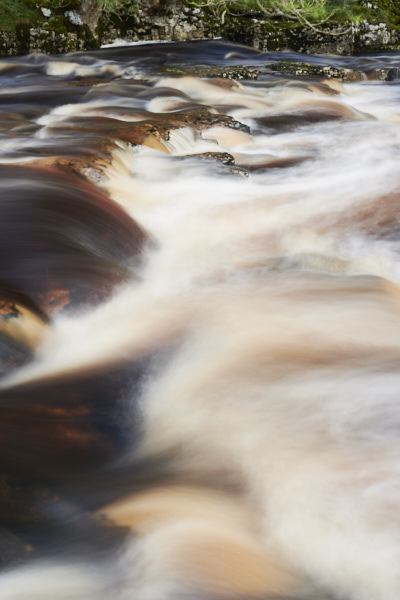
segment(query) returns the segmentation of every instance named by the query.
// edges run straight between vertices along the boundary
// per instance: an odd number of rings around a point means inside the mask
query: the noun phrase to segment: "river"
[[[400,592],[400,166],[400,53],[352,57],[308,56],[304,73],[304,55],[264,53],[220,40],[124,46],[52,57],[39,54],[0,59],[0,600],[277,600],[398,600]]]

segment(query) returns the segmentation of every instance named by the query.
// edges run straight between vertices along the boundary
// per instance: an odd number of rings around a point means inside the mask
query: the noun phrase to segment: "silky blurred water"
[[[306,56],[308,65],[336,68],[300,75],[285,73],[278,64],[304,62],[303,55],[266,53],[216,40],[116,47],[60,56],[33,55],[0,59],[0,499],[0,596],[2,600],[231,600],[302,599],[397,600],[400,592],[400,406],[400,245],[400,116],[399,53],[354,57]],[[258,79],[234,79],[246,67]]]

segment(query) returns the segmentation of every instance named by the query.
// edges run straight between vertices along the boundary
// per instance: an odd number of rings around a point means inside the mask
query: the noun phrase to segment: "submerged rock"
[[[38,307],[34,306],[26,298],[26,304],[30,304],[29,308],[23,304],[23,299],[14,293],[14,298],[10,300],[10,297],[0,299],[0,375],[9,371],[9,370],[19,366],[32,358],[33,354],[41,339],[46,327],[46,317]]]
[[[0,167],[0,187],[2,200],[0,207],[0,297],[13,300],[15,296],[27,299],[43,313],[48,315],[62,305],[75,306],[95,302],[109,294],[114,286],[127,278],[135,277],[135,270],[138,266],[146,236],[142,230],[117,204],[112,201],[99,189],[71,174],[67,175],[53,169],[8,165]],[[9,317],[8,328],[13,320]]]

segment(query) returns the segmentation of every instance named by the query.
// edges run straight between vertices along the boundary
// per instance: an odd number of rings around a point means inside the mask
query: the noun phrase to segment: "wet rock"
[[[366,71],[365,74],[367,80],[372,81],[386,81],[390,80],[389,77],[390,69],[373,69],[375,70]]]
[[[251,163],[253,164],[247,164],[246,157],[240,160],[241,167],[246,169],[250,173],[254,173],[268,170],[277,169],[288,169],[299,165],[307,159],[306,157],[286,158],[280,158],[273,156],[264,157],[260,156],[258,160]]]
[[[102,84],[104,84],[105,80],[104,77],[76,77],[78,78],[74,81],[69,82],[65,82],[65,85],[73,86],[92,87]]]
[[[256,125],[262,129],[266,127],[269,132],[279,133],[285,131],[290,131],[300,127],[342,119],[355,119],[359,120],[370,117],[360,112],[351,109],[350,107],[328,100],[329,101],[310,103],[306,106],[265,116],[254,118]]]
[[[96,185],[100,183],[104,180],[104,172],[111,163],[113,151],[117,148],[117,144],[113,140],[99,138],[92,141],[98,142],[85,152],[84,147],[80,157],[69,154],[57,156],[45,156],[34,160],[30,159],[28,164],[34,165],[40,168],[53,168],[66,173],[81,177]],[[48,148],[44,147],[43,152],[48,154]],[[97,148],[97,152],[93,151]]]
[[[4,374],[13,368],[20,366],[29,360],[32,356],[43,335],[46,325],[47,319],[40,309],[35,307],[28,308],[22,304],[21,300],[15,293],[15,299],[5,298],[0,299],[0,374]]]
[[[395,68],[388,69],[386,80],[389,81],[399,80],[400,78],[400,68],[397,67]]]
[[[0,526],[0,570],[3,569],[20,564],[25,563],[35,554],[31,545],[4,527]]]
[[[1,391],[2,419],[0,425],[0,473],[7,477],[19,478],[28,483],[65,482],[102,467],[118,457],[132,440],[132,428],[139,430],[139,423],[135,423],[138,397],[140,392],[139,382],[146,368],[145,361],[118,368],[95,376],[75,374],[73,378],[67,379],[62,377],[39,380],[29,386],[15,386],[12,390]]]
[[[15,112],[7,111],[0,111],[0,130],[3,131],[11,130],[17,126],[23,125],[30,122],[23,119],[21,114]]]
[[[159,140],[168,140],[170,130],[188,127],[200,132],[217,125],[221,127],[226,127],[248,132],[249,128],[235,120],[230,116],[217,113],[205,107],[199,107],[167,113],[147,113],[142,122],[130,122],[104,117],[76,117],[64,121],[54,128],[54,132],[59,134],[62,130],[64,136],[68,131],[75,136],[77,132],[88,133],[97,133],[112,140],[119,140],[134,145],[139,145],[155,138]]]
[[[199,159],[208,160],[213,160],[222,164],[225,165],[231,166],[235,164],[235,160],[233,156],[226,152],[206,152],[199,154],[190,156],[195,156]]]
[[[229,80],[256,80],[261,72],[258,70],[249,68],[242,65],[227,67],[228,66],[210,67],[205,68],[201,67],[181,68],[177,69],[171,68],[166,68],[158,72],[161,75],[166,75],[174,77],[178,77],[189,76],[222,80],[228,79]]]
[[[398,69],[393,69],[385,68],[360,71],[351,69],[341,68],[330,66],[323,66],[301,62],[287,62],[284,61],[276,63],[268,64],[267,69],[271,72],[282,75],[291,76],[307,79],[308,78],[324,78],[326,84],[330,79],[345,83],[359,82],[367,80],[389,81],[396,77]]]
[[[106,296],[116,284],[135,275],[134,270],[140,263],[141,252],[146,236],[139,226],[121,209],[97,188],[79,178],[54,170],[12,165],[0,166],[0,191],[2,200],[0,207],[0,298],[12,298],[17,294],[28,299],[45,313],[49,314],[51,302],[75,307],[84,303],[93,303]]]
[[[207,166],[210,173],[216,176],[238,176],[242,178],[247,178],[249,175],[249,170],[236,166],[234,157],[230,154],[226,152],[204,152],[204,153],[193,155],[187,155],[184,159],[193,159]]]
[[[299,77],[321,77],[329,79],[333,78],[345,83],[362,81],[366,79],[366,75],[361,72],[349,69],[327,66],[323,66],[299,62],[287,62],[284,61],[267,65],[268,69],[273,72],[285,75],[291,75]]]
[[[88,552],[92,556],[109,551],[121,543],[126,533],[126,528],[116,527],[106,520],[92,515],[63,491],[56,493],[44,485],[24,482],[13,476],[7,477],[0,474],[0,569],[12,567],[40,558],[48,557],[53,559],[56,548],[56,540],[61,537],[63,541],[63,548],[56,551],[61,551],[64,557],[69,554],[75,559],[79,552]]]
[[[223,89],[235,89],[239,88],[238,84],[230,78],[223,78],[215,77],[209,82],[212,84]]]

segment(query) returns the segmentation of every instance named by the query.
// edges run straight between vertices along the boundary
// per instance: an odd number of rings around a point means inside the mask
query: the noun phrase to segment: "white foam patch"
[[[109,48],[129,46],[134,46],[158,44],[169,44],[171,45],[179,43],[187,40],[179,40],[179,42],[175,41],[167,40],[150,40],[130,41],[126,39],[122,38],[118,38],[111,43],[102,45],[101,48]],[[211,38],[196,38],[196,40],[208,40]],[[223,39],[220,37],[215,37],[211,39],[218,40]]]

